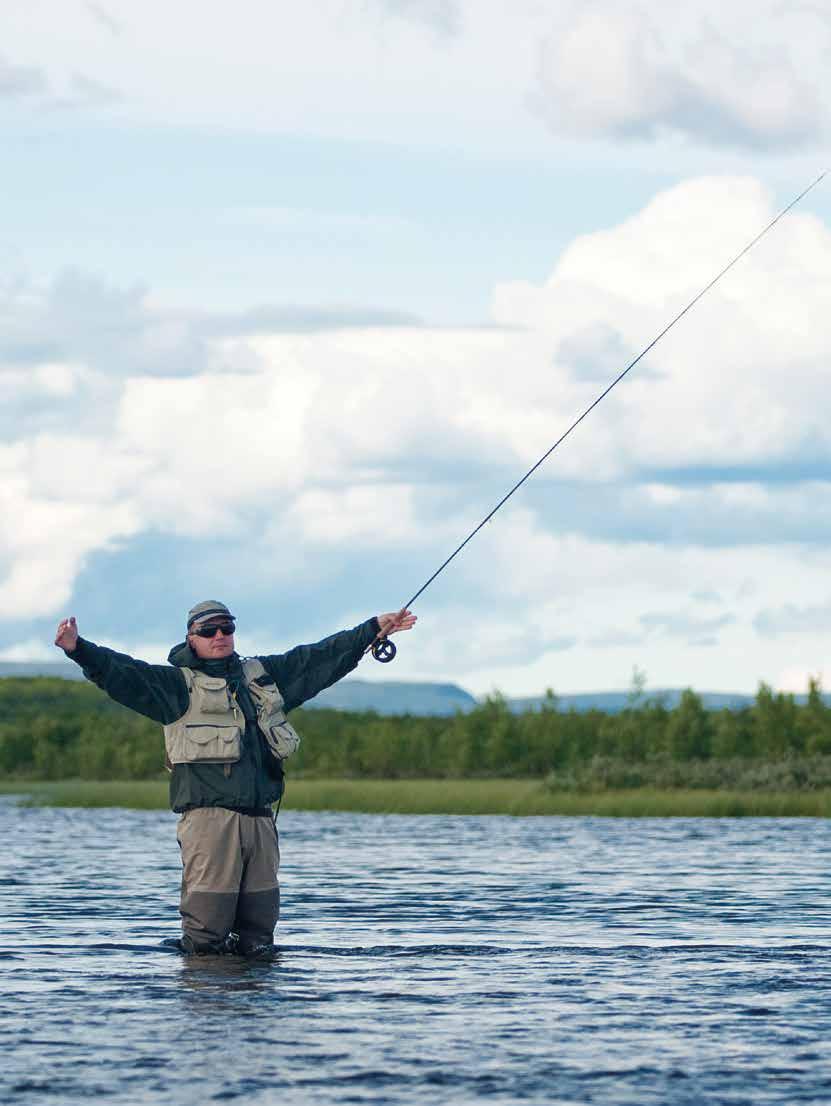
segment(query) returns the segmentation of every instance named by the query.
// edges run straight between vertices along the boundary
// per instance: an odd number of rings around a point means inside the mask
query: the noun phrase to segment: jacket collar
[[[171,648],[168,657],[169,663],[177,667],[187,667],[203,672],[207,675],[228,677],[238,675],[242,669],[239,655],[235,652],[227,657],[214,660],[200,658],[195,654],[186,640]]]

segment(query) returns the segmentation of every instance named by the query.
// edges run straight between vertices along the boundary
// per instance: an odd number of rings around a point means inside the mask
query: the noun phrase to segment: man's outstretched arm
[[[184,677],[175,667],[166,665],[153,665],[88,641],[79,635],[76,620],[74,616],[59,622],[54,644],[62,649],[69,658],[81,667],[86,678],[93,682],[115,701],[164,725],[177,720],[188,710],[189,696]]]
[[[314,644],[298,646],[284,654],[265,656],[259,658],[280,689],[284,699],[286,711],[293,709],[335,683],[355,668],[366,650],[379,635],[386,635],[413,628],[417,617],[407,610],[375,616],[350,630],[341,631]]]

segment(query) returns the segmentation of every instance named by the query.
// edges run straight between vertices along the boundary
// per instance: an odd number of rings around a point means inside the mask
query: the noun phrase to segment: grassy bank
[[[641,788],[580,793],[552,792],[539,780],[290,780],[284,809],[418,814],[588,815],[630,817],[654,817],[831,816],[831,789],[806,792],[782,792],[707,790],[661,790]],[[76,807],[124,807],[136,809],[159,809],[167,807],[167,780],[135,781],[67,781],[17,781],[0,783],[0,793],[26,796],[23,801],[37,805]]]

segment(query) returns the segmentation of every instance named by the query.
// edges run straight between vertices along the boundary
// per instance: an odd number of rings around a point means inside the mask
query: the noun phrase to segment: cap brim
[[[214,610],[201,613],[186,624],[189,631],[192,627],[214,619],[235,620],[235,615],[226,610]]]

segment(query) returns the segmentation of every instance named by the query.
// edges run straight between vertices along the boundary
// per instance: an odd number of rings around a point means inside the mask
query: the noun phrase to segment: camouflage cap
[[[190,630],[193,625],[200,623],[214,617],[223,617],[227,619],[234,619],[235,617],[226,605],[216,600],[209,600],[198,603],[189,610],[187,617],[187,629]]]

